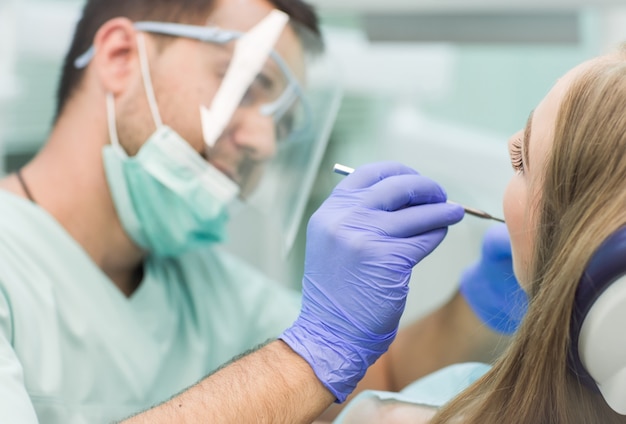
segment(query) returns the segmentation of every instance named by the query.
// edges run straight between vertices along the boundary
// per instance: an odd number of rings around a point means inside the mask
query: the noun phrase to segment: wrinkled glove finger
[[[446,202],[447,198],[446,194],[439,184],[428,178],[417,174],[389,177],[373,185],[368,191],[362,195],[362,206],[373,209],[377,209],[385,211],[393,211],[412,206],[430,203],[439,203]]]
[[[384,216],[380,218],[376,224],[377,228],[385,234],[391,237],[402,238],[410,238],[434,230],[447,227],[461,221],[464,215],[464,211],[462,207],[458,205],[445,203],[437,203],[410,207],[392,212],[387,212]]]
[[[404,240],[412,246],[412,253],[410,266],[413,267],[428,255],[435,250],[444,239],[447,234],[448,228],[440,228]]]

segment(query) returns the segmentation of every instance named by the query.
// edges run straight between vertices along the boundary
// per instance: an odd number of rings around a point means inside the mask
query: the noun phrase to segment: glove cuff
[[[307,328],[297,321],[294,325],[283,332],[279,338],[287,344],[298,354],[307,361],[320,381],[336,398],[336,403],[342,403],[353,391],[364,375],[367,369],[388,347],[389,341],[382,343],[372,343],[371,349],[349,345],[345,340],[338,338],[327,332],[320,334]],[[382,351],[375,348],[382,344],[384,344]],[[362,346],[366,343],[358,343]]]

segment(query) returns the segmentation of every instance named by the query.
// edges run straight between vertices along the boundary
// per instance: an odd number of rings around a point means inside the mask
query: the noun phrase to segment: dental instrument
[[[448,203],[461,205],[467,214],[475,216],[480,218],[493,220],[504,223],[504,220],[493,216],[481,210],[463,205],[457,203],[452,201],[448,201]],[[350,174],[355,170],[352,168],[338,163],[333,166],[333,172],[345,176]]]

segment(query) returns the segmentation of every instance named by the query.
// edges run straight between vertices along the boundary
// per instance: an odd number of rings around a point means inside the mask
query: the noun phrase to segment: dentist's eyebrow
[[[524,130],[523,143],[523,156],[526,167],[529,168],[529,141],[531,136],[532,118],[533,120],[534,109],[530,114],[527,121],[526,126]]]

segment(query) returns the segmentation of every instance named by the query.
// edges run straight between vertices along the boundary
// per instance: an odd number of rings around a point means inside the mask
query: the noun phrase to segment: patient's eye
[[[510,145],[510,152],[511,162],[513,169],[517,172],[524,172],[524,167],[522,151],[522,138],[515,138]]]

